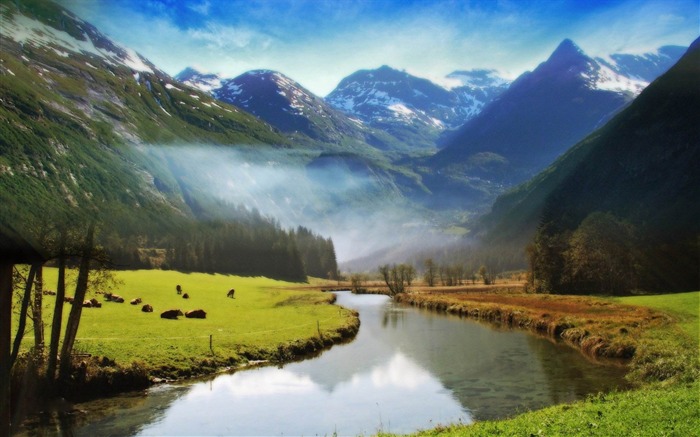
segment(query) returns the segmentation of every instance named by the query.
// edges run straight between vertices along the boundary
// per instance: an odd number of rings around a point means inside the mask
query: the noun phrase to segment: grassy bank
[[[183,273],[171,271],[116,271],[117,286],[111,291],[125,298],[125,303],[107,302],[101,294],[93,292],[87,298],[94,297],[103,303],[101,308],[84,308],[76,343],[76,352],[107,358],[121,365],[137,363],[153,376],[172,378],[210,372],[221,366],[234,365],[251,360],[288,360],[320,349],[355,333],[358,324],[356,313],[331,305],[334,295],[311,291],[297,291],[292,289],[296,284],[259,277],[241,277],[215,274]],[[170,308],[185,311],[202,308],[207,313],[205,319],[190,319],[180,316],[178,320],[161,319],[160,313]],[[49,338],[55,296],[44,296],[44,319],[48,327],[45,338]],[[44,278],[47,289],[56,283],[56,270],[46,268]],[[34,341],[29,329],[23,344],[28,348]],[[151,304],[155,312],[147,313],[140,311],[143,304]],[[190,299],[185,299],[176,293],[178,283]],[[130,306],[129,301],[137,297],[142,299],[142,304]],[[235,288],[235,298],[227,298],[227,291]],[[71,305],[64,304],[64,323]]]
[[[397,296],[398,301],[420,307],[488,321],[529,330],[556,338],[562,338],[592,357],[630,358],[635,353],[636,339],[641,332],[653,326],[660,326],[668,322],[668,317],[653,310],[585,296],[537,295],[505,292],[422,292],[402,294]]]
[[[604,338],[611,334],[623,335],[636,350],[627,377],[639,387],[629,392],[601,394],[579,402],[551,407],[519,415],[511,419],[441,427],[415,434],[417,435],[465,436],[500,435],[535,435],[539,436],[582,435],[588,436],[635,435],[653,436],[668,435],[700,435],[700,347],[698,343],[698,314],[700,306],[700,292],[667,295],[626,297],[605,299],[556,296],[512,296],[511,305],[495,305],[494,300],[508,301],[508,296],[483,298],[480,310],[499,308],[501,313],[514,311],[531,314],[539,313],[542,305],[557,309],[556,316],[572,324],[581,319],[589,329],[600,327],[601,331],[589,331],[589,335]],[[478,299],[445,295],[440,309],[445,310],[456,305],[467,305],[466,301]],[[627,320],[629,314],[646,315],[634,325],[633,319]],[[567,316],[564,310],[567,306],[577,309]],[[440,302],[439,296],[431,296],[428,302]],[[583,302],[588,302],[589,309],[582,313]],[[619,317],[614,317],[614,312],[624,310]],[[546,305],[558,301],[560,305]]]

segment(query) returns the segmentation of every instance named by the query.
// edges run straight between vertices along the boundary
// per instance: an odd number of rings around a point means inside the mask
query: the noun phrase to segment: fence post
[[[214,335],[210,334],[210,350],[213,356],[214,353],[213,350],[213,336]]]

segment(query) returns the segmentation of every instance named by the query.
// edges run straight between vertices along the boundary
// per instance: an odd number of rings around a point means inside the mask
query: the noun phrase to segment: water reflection
[[[372,434],[381,431],[405,433],[442,424],[508,416],[520,411],[580,398],[591,392],[612,389],[621,383],[622,370],[592,365],[574,350],[518,331],[498,330],[460,319],[393,305],[385,296],[357,296],[339,293],[338,304],[359,310],[362,323],[356,341],[333,348],[317,358],[276,368],[260,368],[217,377],[207,382],[157,387],[144,396],[125,402],[126,397],[101,401],[114,407],[98,409],[99,402],[88,404],[90,423],[73,425],[74,435],[328,435],[335,433],[342,435]]]

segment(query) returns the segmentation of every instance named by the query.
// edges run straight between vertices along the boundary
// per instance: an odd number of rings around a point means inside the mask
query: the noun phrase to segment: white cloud
[[[273,38],[269,36],[251,29],[239,27],[221,25],[217,23],[209,22],[204,28],[188,30],[185,35],[195,41],[200,41],[206,44],[207,48],[211,51],[222,51],[246,49],[249,50],[266,50],[273,44]]]
[[[205,16],[210,14],[209,13],[211,5],[210,1],[206,0],[200,3],[188,4],[187,7],[191,10]]]
[[[590,16],[573,27],[574,31],[572,37],[591,56],[603,56],[613,53],[642,53],[654,50],[663,45],[670,44],[689,45],[697,36],[697,2],[694,6],[695,15],[684,15],[683,11],[687,12],[689,3],[687,0],[653,0],[644,2],[629,1]]]

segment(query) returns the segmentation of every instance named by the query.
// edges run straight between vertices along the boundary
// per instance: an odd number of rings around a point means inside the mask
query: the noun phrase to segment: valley
[[[436,72],[415,67],[416,54],[404,55],[406,68],[392,56],[406,47],[391,39],[374,42],[385,50],[379,62],[345,65],[360,50],[328,51],[329,62],[298,78],[269,54],[295,41],[287,32],[306,33],[308,25],[274,24],[270,8],[245,16],[258,5],[238,5],[246,18],[233,33],[208,10],[239,20],[222,2],[188,2],[163,9],[163,2],[94,4],[71,0],[0,0],[0,354],[2,359],[0,413],[3,433],[44,407],[36,396],[92,399],[178,379],[203,376],[264,361],[282,365],[366,335],[382,311],[383,325],[410,329],[408,305],[493,322],[502,329],[521,328],[570,344],[591,356],[622,359],[626,380],[636,391],[585,399],[581,393],[541,402],[516,394],[487,394],[483,412],[470,412],[466,394],[447,420],[476,419],[480,425],[438,427],[432,433],[493,432],[503,426],[516,433],[544,422],[555,433],[568,433],[576,419],[567,414],[551,428],[548,416],[568,410],[587,415],[597,407],[607,428],[631,396],[684,399],[679,414],[684,418],[698,379],[697,349],[686,332],[697,312],[700,218],[700,180],[695,169],[700,149],[700,40],[658,39],[641,51],[625,43],[597,49],[579,29],[528,52],[527,68],[496,69],[475,54]],[[407,371],[406,381],[443,387],[428,393],[470,393],[481,376],[426,376],[402,360],[371,367],[373,375]],[[336,297],[323,289],[386,294],[387,307],[360,320],[357,312],[334,304]],[[430,360],[441,373],[445,350],[460,349],[439,335],[422,337],[431,324],[414,333]],[[141,19],[158,29],[134,48],[111,36],[133,41],[114,26],[132,13],[135,33],[144,32]],[[158,312],[181,308],[205,310],[209,317],[165,327]],[[105,298],[112,292],[149,300],[158,310],[151,315]],[[503,422],[489,422],[514,414],[508,395],[534,408],[579,400],[571,406],[555,406]],[[541,357],[558,377],[579,367],[552,351],[552,358]],[[318,33],[329,32],[325,25],[357,16],[338,12],[317,21]],[[355,433],[392,431],[368,416]],[[283,6],[304,9],[311,18],[328,6],[282,1]],[[413,9],[435,5],[351,4],[359,8]],[[218,56],[236,67],[217,72],[210,54],[225,48]],[[153,50],[175,31],[182,39],[169,41],[169,52]],[[174,284],[185,284],[190,301],[175,295]],[[199,339],[219,336],[216,353]],[[490,45],[495,59],[512,44]],[[282,60],[294,59],[310,52],[288,50]],[[316,47],[324,38],[306,36],[305,46]],[[328,87],[325,67],[337,77],[335,88]],[[519,359],[504,352],[493,366]],[[107,9],[116,15],[114,25],[104,19]],[[186,58],[195,42],[202,53]],[[225,292],[234,287],[237,299],[226,299]],[[478,355],[463,359],[478,367]],[[398,336],[385,347],[404,343]],[[105,305],[93,310],[91,298]],[[139,53],[144,49],[159,63]]]

